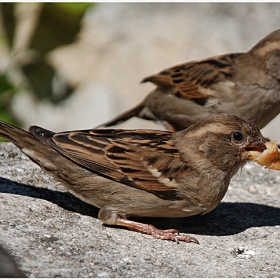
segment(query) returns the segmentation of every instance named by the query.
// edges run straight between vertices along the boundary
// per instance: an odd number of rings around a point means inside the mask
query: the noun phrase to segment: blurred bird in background
[[[179,131],[186,128],[200,120],[211,115],[223,113],[234,114],[245,118],[250,121],[256,123],[261,129],[280,113],[280,28],[269,34],[246,53],[233,53],[216,56],[197,61],[193,61],[182,64],[163,70],[157,74],[149,76],[143,79],[141,83],[150,82],[157,86],[142,102],[135,107],[121,114],[112,120],[97,127],[107,127],[119,124],[128,120],[133,117],[137,117],[155,121],[162,121],[166,128],[170,131]]]

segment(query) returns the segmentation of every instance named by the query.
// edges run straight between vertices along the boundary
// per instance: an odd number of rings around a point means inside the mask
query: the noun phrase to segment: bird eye
[[[237,141],[241,141],[243,138],[243,137],[242,133],[241,133],[237,131],[231,133],[231,138]]]

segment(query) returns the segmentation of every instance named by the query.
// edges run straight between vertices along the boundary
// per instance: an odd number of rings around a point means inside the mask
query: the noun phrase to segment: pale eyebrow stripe
[[[271,43],[267,44],[261,48],[260,48],[255,51],[255,54],[262,56],[266,54],[271,51],[275,50],[279,50],[280,49],[280,45],[279,42],[269,42]]]
[[[193,136],[197,137],[201,137],[209,132],[214,131],[216,133],[221,133],[223,134],[227,132],[229,127],[223,124],[215,123],[216,124],[211,123],[207,125],[206,125],[204,129],[194,130],[190,132],[190,135]]]

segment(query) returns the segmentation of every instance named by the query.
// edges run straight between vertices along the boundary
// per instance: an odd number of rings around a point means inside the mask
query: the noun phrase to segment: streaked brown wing
[[[175,147],[170,133],[161,131],[147,130],[130,131],[116,130],[90,130],[86,131],[80,131],[56,133],[51,137],[46,140],[52,147],[71,160],[99,175],[124,184],[153,193],[165,199],[179,199],[176,195],[178,186],[177,181],[189,171],[189,167],[182,162],[178,151]]]
[[[215,92],[212,90],[215,85],[222,82],[226,82],[226,79],[230,79],[233,74],[232,62],[238,56],[242,55],[242,53],[235,53],[233,54],[228,54],[214,57],[199,61],[189,62],[166,69],[157,74],[145,78],[142,82],[151,82],[164,90],[168,91],[179,97],[187,99],[204,99],[210,96],[214,96]]]

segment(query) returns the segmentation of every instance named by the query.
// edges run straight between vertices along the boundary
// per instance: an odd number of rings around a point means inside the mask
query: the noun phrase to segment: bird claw
[[[158,239],[164,240],[168,240],[175,241],[178,245],[180,240],[188,243],[193,242],[197,244],[199,244],[199,241],[195,238],[188,235],[180,235],[180,233],[178,230],[174,229],[162,230],[158,229],[151,225],[149,225],[151,230],[151,232],[150,234],[154,237]]]
[[[159,238],[163,240],[168,240],[175,241],[178,245],[180,240],[181,241],[188,243],[195,242],[193,243],[199,244],[199,241],[195,238],[188,235],[181,235],[177,234],[179,235],[171,234],[166,234],[162,236]]]
[[[178,245],[180,240],[188,243],[193,242],[197,244],[199,244],[198,240],[195,238],[188,235],[180,235],[180,233],[178,230],[174,229],[161,230],[150,224],[145,224],[129,220],[125,218],[118,218],[117,221],[117,225],[122,226],[128,227],[128,228],[136,230],[140,232],[148,234],[152,236],[157,239],[175,241]]]

